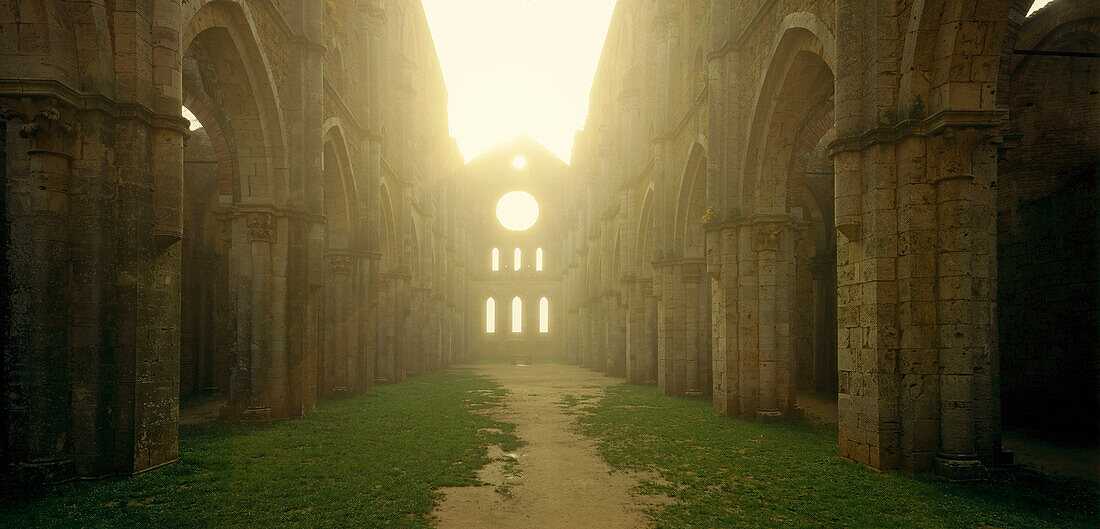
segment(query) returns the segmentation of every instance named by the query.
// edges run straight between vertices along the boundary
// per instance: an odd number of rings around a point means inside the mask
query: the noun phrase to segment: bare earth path
[[[514,454],[490,453],[492,457],[515,458],[519,475],[513,475],[504,463],[493,463],[481,471],[480,478],[491,485],[444,489],[445,499],[435,513],[439,529],[482,529],[505,528],[536,529],[622,529],[647,527],[647,520],[641,510],[644,506],[630,492],[638,478],[622,473],[613,473],[597,452],[594,441],[573,431],[574,416],[564,414],[561,404],[565,396],[601,396],[604,388],[620,381],[578,367],[559,365],[514,366],[506,365],[486,365],[469,368],[494,378],[508,390],[504,408],[493,411],[494,418],[517,425],[515,432],[526,443]]]

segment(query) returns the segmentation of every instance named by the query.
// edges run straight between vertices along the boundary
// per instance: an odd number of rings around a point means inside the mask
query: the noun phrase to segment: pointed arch
[[[514,271],[520,271],[522,268],[522,252],[520,248],[516,248],[514,251],[513,267]]]
[[[499,248],[492,248],[491,255],[491,270],[495,272],[500,271],[500,253]]]
[[[549,299],[545,296],[540,299],[539,306],[539,331],[541,334],[545,334],[549,333]]]
[[[513,333],[523,333],[523,303],[520,297],[513,297],[511,311],[512,321],[511,328]]]
[[[910,10],[911,14],[900,58],[901,79],[896,103],[900,115],[907,115],[919,98],[929,115],[945,110],[995,110],[998,98],[952,98],[952,94],[962,91],[959,85],[984,86],[996,86],[1003,62],[996,60],[998,54],[1011,55],[1014,42],[1006,42],[1006,28],[1009,17],[1023,21],[1032,2],[1007,0],[981,0],[974,2],[955,2],[947,0],[915,0]],[[977,34],[987,41],[980,54],[971,51]],[[956,108],[960,102],[975,103],[973,108]],[[954,78],[958,72],[968,72],[959,80]],[[1017,31],[1008,36],[1014,39]]]
[[[394,208],[390,192],[386,182],[382,182],[379,187],[379,201],[381,209],[380,214],[380,248],[382,255],[383,262],[387,263],[391,267],[395,266],[398,260],[396,255],[397,247],[397,237],[394,213]]]
[[[707,152],[702,142],[697,140],[690,148],[684,170],[681,175],[677,198],[677,210],[673,238],[674,248],[691,257],[703,257],[705,235],[702,226],[702,221],[706,208]]]
[[[637,270],[640,277],[649,277],[651,273],[651,263],[654,259],[653,253],[653,213],[654,187],[651,182],[643,199],[640,216],[637,220],[637,239],[636,243],[638,263]]]
[[[536,249],[535,262],[535,269],[538,273],[544,271],[544,254],[543,249],[540,247]]]
[[[270,64],[262,49],[254,21],[245,3],[211,1],[198,6],[194,12],[183,14],[187,21],[182,37],[183,48],[189,55],[199,50],[209,58],[203,63],[214,75],[222,101],[221,109],[226,115],[221,127],[232,140],[236,192],[237,200],[242,203],[282,205],[286,202],[288,162],[286,144],[286,126]]]
[[[807,24],[789,26],[777,40],[766,73],[759,86],[749,123],[749,135],[743,160],[742,178],[735,202],[753,214],[786,214],[788,193],[785,177],[790,166],[794,143],[802,115],[808,107],[824,99],[831,99],[835,89],[833,58],[836,43],[825,29]]]
[[[494,334],[496,331],[496,303],[494,297],[489,297],[486,302],[485,309],[485,329],[487,334]]]
[[[349,250],[353,248],[358,238],[359,211],[352,165],[341,130],[334,124],[326,132],[323,143],[323,156],[322,160],[323,170],[326,249],[334,249]]]

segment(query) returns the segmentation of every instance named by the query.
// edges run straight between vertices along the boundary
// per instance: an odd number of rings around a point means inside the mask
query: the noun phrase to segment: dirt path
[[[445,499],[435,513],[439,529],[482,529],[505,528],[541,529],[619,529],[647,527],[647,520],[641,510],[645,505],[629,491],[637,482],[637,477],[622,473],[613,473],[597,452],[594,441],[573,431],[574,417],[564,413],[561,404],[566,395],[577,397],[602,395],[604,388],[620,381],[577,367],[558,365],[514,366],[504,365],[487,365],[470,368],[494,378],[508,390],[504,408],[493,412],[493,417],[517,425],[515,433],[527,443],[514,454],[490,453],[501,460],[482,469],[480,479],[491,485],[444,489]]]

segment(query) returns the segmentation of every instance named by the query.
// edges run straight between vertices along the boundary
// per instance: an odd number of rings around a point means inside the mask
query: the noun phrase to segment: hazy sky
[[[1029,13],[1029,15],[1035,11],[1043,7],[1048,4],[1054,0],[1036,0],[1034,4]]]
[[[588,96],[616,0],[423,0],[448,90],[452,133],[466,159],[470,160],[496,144],[526,133],[565,161],[570,160],[574,133],[583,127],[588,108]]]
[[[616,0],[423,0],[448,89],[452,133],[466,159],[470,160],[496,144],[526,133],[565,161],[570,161],[574,133],[583,127],[588,108],[588,96]],[[1033,12],[1052,0],[1037,0]]]

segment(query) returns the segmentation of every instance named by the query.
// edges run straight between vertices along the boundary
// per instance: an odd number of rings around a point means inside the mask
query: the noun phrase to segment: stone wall
[[[567,254],[564,237],[566,223],[572,209],[565,193],[568,165],[527,136],[520,137],[496,146],[469,162],[465,169],[466,195],[461,207],[470,227],[467,240],[471,259],[468,270],[469,286],[466,311],[475,317],[467,318],[466,327],[470,336],[471,358],[509,362],[514,354],[533,361],[559,361],[563,359],[564,317],[563,279]],[[503,226],[496,214],[498,202],[505,194],[514,191],[528,192],[536,201],[539,211],[537,222],[527,230],[512,231]],[[512,302],[517,296],[522,302],[522,327],[519,333],[512,332]],[[548,333],[540,332],[540,300],[545,297],[548,303]],[[487,333],[487,300],[492,297],[495,305],[495,332]],[[543,269],[536,270],[536,254],[541,247],[543,254]],[[518,248],[521,253],[520,269],[514,268],[514,252]],[[497,249],[499,270],[492,270],[492,255]],[[523,167],[515,167],[516,157],[523,157]]]
[[[1097,250],[1100,245],[1097,185],[1100,169],[1100,67],[1094,58],[1028,54],[1013,59],[1009,75],[1011,86],[1008,128],[1015,137],[1010,149],[1003,152],[998,189],[999,316],[1003,414],[1005,424],[1091,440],[1100,435],[1100,355],[1096,346],[1100,330],[1100,274]],[[1052,52],[1099,53],[1100,49],[1100,2],[1055,2],[1029,19],[1021,26],[1018,49]]]
[[[442,367],[465,356],[464,301],[462,227],[454,208],[462,162],[447,129],[445,89],[421,5],[412,0],[305,2],[158,0],[131,5],[63,1],[12,4],[0,12],[0,111],[4,217],[3,306],[5,325],[0,414],[4,479],[31,482],[142,472],[176,459],[180,396],[220,392],[229,401],[222,413],[245,421],[299,418],[314,408],[319,395],[369,391],[379,356],[400,367],[408,354],[417,372]],[[413,348],[380,339],[378,322],[394,322],[398,331],[410,316],[418,333]],[[203,126],[194,132],[180,113],[185,105]],[[397,295],[384,295],[387,277],[400,277]]]
[[[1079,85],[1089,74],[1078,68],[1060,78],[1044,73],[1015,79],[1009,74],[1020,61],[1012,50],[1039,45],[1024,19],[1031,2],[866,3],[850,0],[749,2],[718,0],[707,2],[618,2],[592,94],[589,118],[573,153],[574,195],[581,204],[569,236],[573,255],[566,283],[570,306],[569,346],[578,349],[577,362],[614,372],[624,341],[630,381],[655,383],[668,394],[695,393],[697,381],[709,379],[716,412],[767,420],[797,414],[797,387],[838,391],[840,453],[873,467],[969,479],[1000,460],[1002,363],[998,341],[997,295],[1015,292],[1015,283],[998,287],[998,208],[1002,214],[1000,245],[1007,241],[1006,221],[1006,200],[1017,200],[999,173],[1032,185],[1012,156],[1042,167],[1093,151],[1087,122],[1097,109]],[[1059,98],[1047,118],[1073,130],[1064,140],[1025,135],[1018,146],[1009,108],[1049,83],[1080,95]],[[1062,1],[1034,18],[1088,26],[1092,2]],[[1000,334],[1020,341],[1032,327],[1050,336],[1049,323],[1036,322]],[[1092,207],[1086,190],[1082,204],[1066,211],[1084,226]],[[1080,379],[1056,378],[1081,395],[1096,393]],[[1075,251],[1080,264],[1088,250],[1046,250],[1051,263]],[[693,338],[701,321],[711,325],[709,347]],[[1096,245],[1083,228],[1071,231],[1084,248]],[[657,343],[654,374],[644,365],[652,342]],[[709,297],[692,287],[702,274],[709,285]],[[702,219],[703,244],[695,246],[697,219]],[[694,368],[709,358],[710,366],[700,373]],[[1078,358],[1095,357],[1093,347]]]

